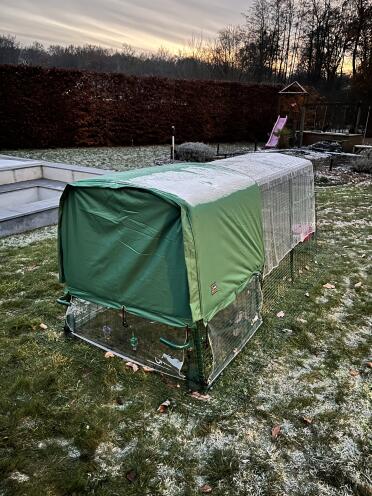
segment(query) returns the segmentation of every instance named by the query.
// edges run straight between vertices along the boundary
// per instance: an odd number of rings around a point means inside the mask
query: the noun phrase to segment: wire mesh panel
[[[314,257],[316,253],[316,239],[312,237],[298,244],[292,251],[285,256],[278,266],[273,269],[270,273],[264,277],[262,289],[263,291],[263,316],[281,309],[282,302],[286,295],[290,289],[293,282],[300,278],[304,279],[309,271],[314,269]],[[296,310],[300,313],[301,309],[299,306]],[[293,312],[297,311],[293,308]]]
[[[315,232],[315,204],[314,181],[314,177],[312,169],[309,168],[304,170],[299,174],[294,175],[291,179],[292,190],[291,195],[291,213],[292,235],[292,246],[295,246],[300,243],[309,238],[310,235]]]
[[[291,182],[290,177],[284,176],[261,186],[262,202],[262,212],[263,230],[265,253],[265,274],[269,272],[278,265],[292,247],[291,224]]]
[[[302,242],[315,231],[314,196],[313,170],[309,167],[297,174],[293,174],[282,177],[261,186],[263,210],[262,208],[265,254],[265,275],[271,272],[297,244]]]
[[[248,175],[257,183],[261,191],[263,232],[265,253],[265,262],[264,275],[269,274],[294,247],[298,243],[302,241],[315,230],[314,205],[314,187],[313,168],[311,162],[287,155],[276,153],[255,153],[218,161],[218,165],[243,175]]]
[[[237,295],[236,300],[227,307],[218,313],[208,324],[208,334],[213,358],[212,369],[208,378],[208,384],[212,383],[235,356],[239,353],[261,324],[262,322],[261,312],[262,302],[262,295],[260,281],[260,276],[255,274],[245,289]]]
[[[78,337],[104,349],[115,353],[124,358],[142,365],[150,367],[169,375],[184,379],[185,375],[183,369],[185,359],[184,350],[172,349],[160,340],[162,338],[178,346],[184,345],[188,338],[186,328],[175,328],[135,316],[126,314],[123,317],[123,311],[111,309],[76,298],[72,298],[71,304],[68,308],[66,316],[66,324],[71,332]]]

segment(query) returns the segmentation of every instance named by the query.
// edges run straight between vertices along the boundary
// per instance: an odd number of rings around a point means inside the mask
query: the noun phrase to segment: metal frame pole
[[[192,325],[189,329],[191,331],[192,347],[188,351],[187,381],[189,389],[194,390],[205,391],[208,385],[204,373],[204,366],[202,344],[201,331],[204,326],[202,320]]]
[[[175,159],[175,126],[173,125],[171,129],[172,129],[172,143],[171,148],[172,146],[171,152],[171,157],[173,162]]]
[[[290,252],[290,264],[291,282],[293,285],[294,281],[294,248],[292,248]]]

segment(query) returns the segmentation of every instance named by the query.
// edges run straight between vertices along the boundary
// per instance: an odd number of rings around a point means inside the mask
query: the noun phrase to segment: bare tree
[[[18,64],[19,62],[20,48],[20,44],[16,41],[16,37],[7,35],[8,36],[0,36],[0,64]]]
[[[14,36],[0,36],[0,63],[39,65],[102,71],[121,72],[134,75],[153,75],[177,78],[219,79],[224,80],[284,82],[294,78],[318,86],[327,85],[330,90],[351,77],[365,86],[370,84],[372,69],[372,0],[254,0],[253,5],[245,14],[242,25],[228,26],[220,31],[214,39],[204,39],[202,35],[192,37],[187,46],[176,55],[161,47],[156,53],[137,50],[124,43],[121,50],[109,50],[96,45],[70,46],[53,45],[47,48],[36,42],[28,46],[21,46]]]

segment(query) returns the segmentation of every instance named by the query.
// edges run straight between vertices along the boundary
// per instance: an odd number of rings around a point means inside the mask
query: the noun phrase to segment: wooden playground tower
[[[367,133],[371,115],[370,106],[364,105],[360,102],[328,102],[323,98],[311,99],[311,94],[299,83],[295,81],[279,91],[278,108],[278,115],[288,114],[288,126],[292,131],[292,139],[298,146],[309,145],[321,141],[338,141],[342,146],[344,151],[351,152],[355,146],[364,144]]]

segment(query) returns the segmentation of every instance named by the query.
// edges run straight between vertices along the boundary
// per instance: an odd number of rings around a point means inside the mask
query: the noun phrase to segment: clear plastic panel
[[[265,258],[265,274],[269,273],[272,269],[278,265],[292,247],[291,224],[290,208],[291,186],[291,180],[286,176],[261,187],[262,201],[262,212]]]
[[[238,294],[236,300],[227,307],[218,313],[208,324],[208,335],[213,357],[213,361],[212,370],[208,378],[208,384],[211,384],[231,361],[242,349],[258,328],[262,322],[261,312],[262,304],[262,294],[259,274],[253,276],[246,288]]]
[[[293,238],[292,242],[293,246],[308,239],[310,234],[315,233],[315,205],[314,178],[312,168],[308,168],[301,173],[292,177],[292,234]]]
[[[111,309],[76,298],[72,298],[71,304],[67,311],[66,318],[66,323],[72,333],[78,337],[88,342],[104,349],[115,353],[123,358],[144,366],[150,367],[160,372],[179,378],[184,379],[183,369],[185,358],[185,351],[171,348],[159,340],[163,338],[177,345],[184,345],[188,338],[186,328],[174,328],[138,317],[126,313],[126,326],[123,325],[123,315],[121,310]]]
[[[292,249],[315,231],[315,212],[314,189],[313,168],[311,162],[297,157],[276,153],[253,153],[212,162],[220,167],[228,169],[240,174],[249,176],[258,184],[261,192],[263,220],[265,255],[265,264],[264,275],[269,274]]]
[[[297,244],[306,240],[309,235],[315,231],[314,183],[312,170],[310,166],[298,172],[284,176],[261,186],[264,239],[265,253],[265,266],[264,275],[268,275]]]

